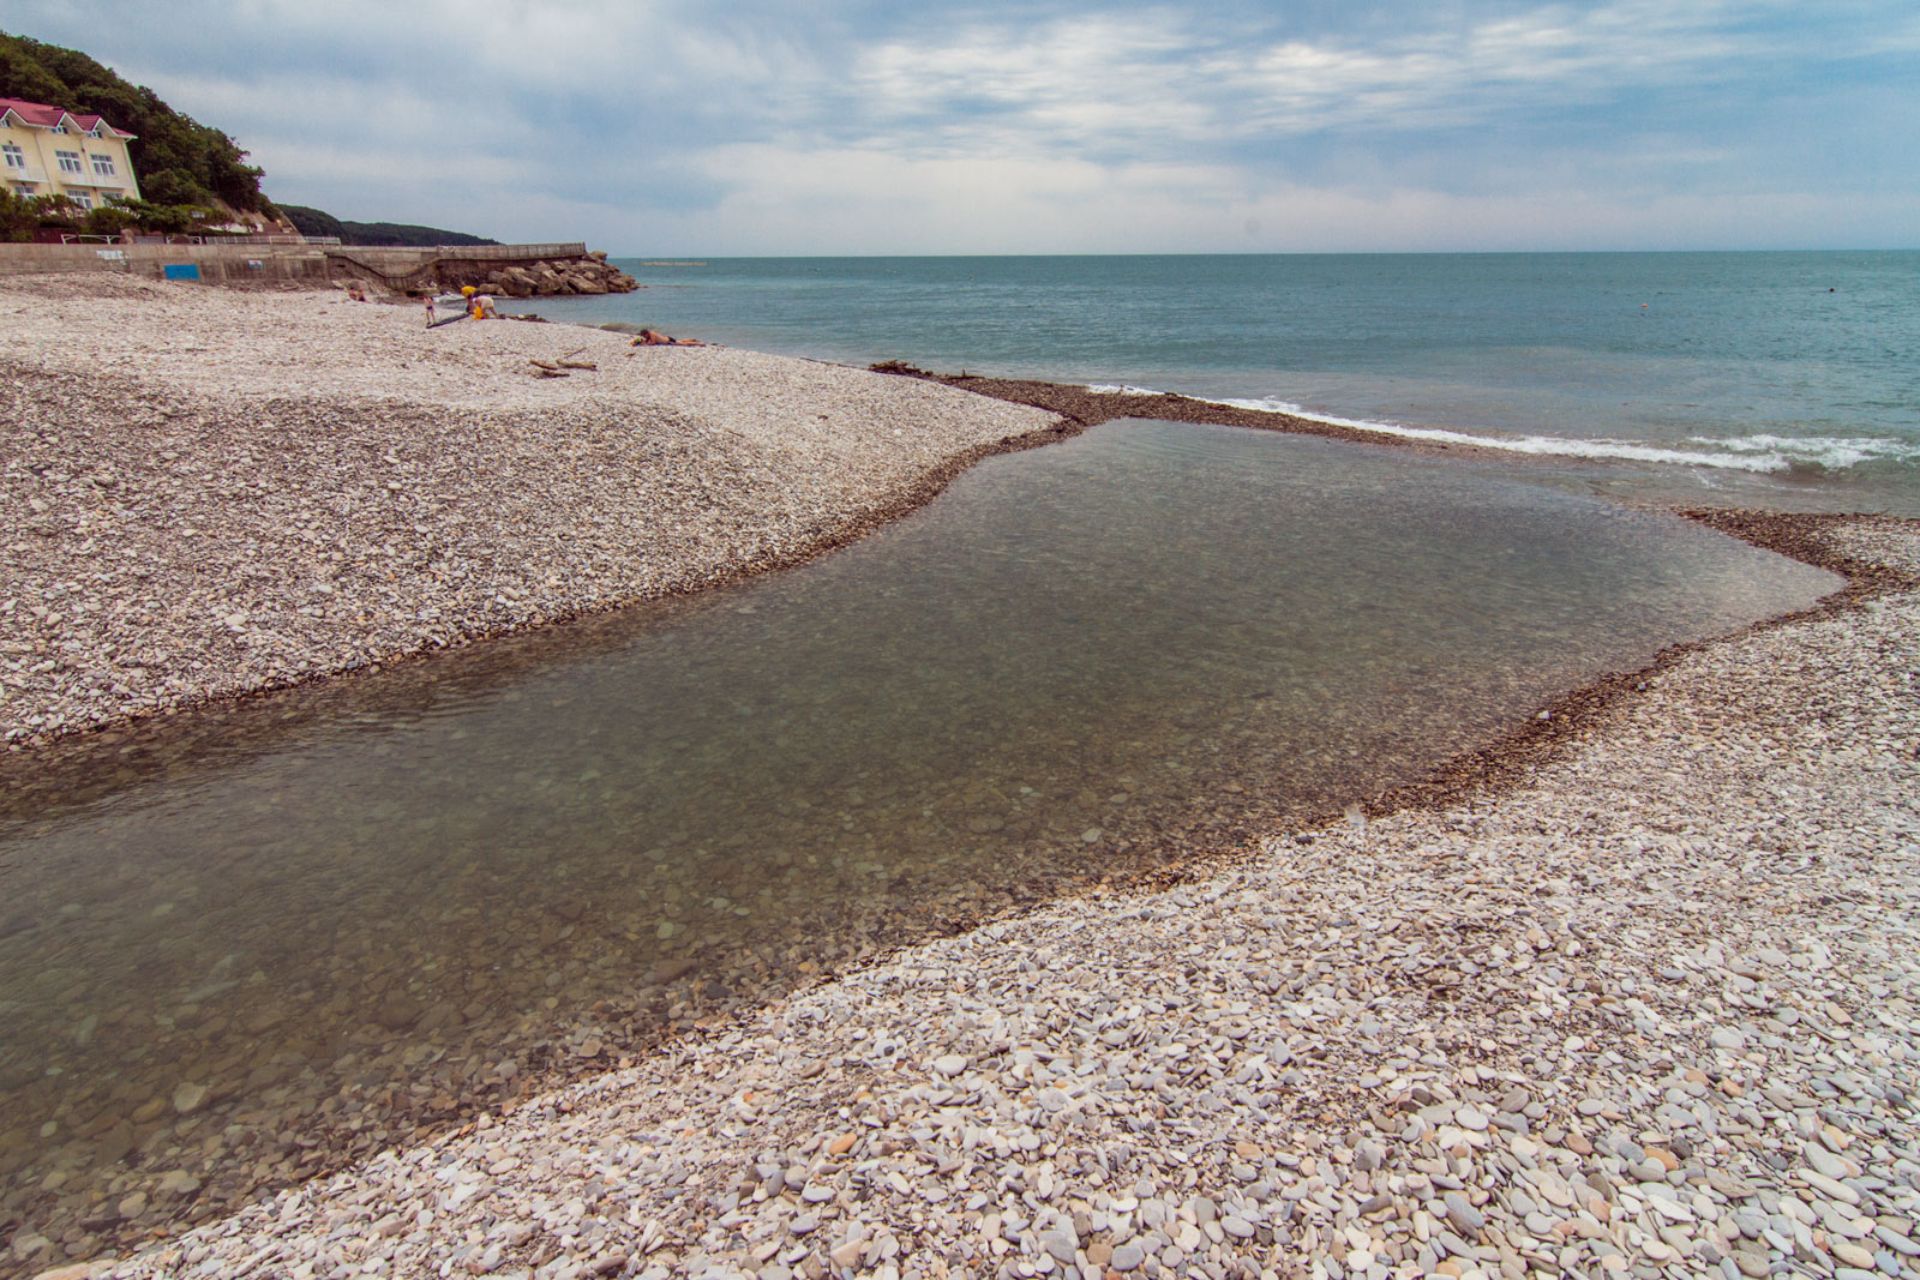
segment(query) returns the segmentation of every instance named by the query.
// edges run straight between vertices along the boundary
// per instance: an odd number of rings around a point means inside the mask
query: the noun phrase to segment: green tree
[[[50,193],[29,198],[28,202],[40,227],[65,230],[77,230],[85,211],[68,195],[57,193]]]
[[[213,198],[211,193],[197,181],[189,171],[180,167],[173,167],[155,173],[140,182],[144,198],[152,203],[166,205],[190,205],[208,203]]]
[[[19,196],[10,189],[0,187],[0,241],[13,242],[30,241],[38,224],[38,214],[29,201]]]
[[[296,205],[285,205],[280,208],[282,213],[303,236],[331,236],[346,240],[346,233],[340,220],[319,209]]]
[[[151,205],[149,214],[142,220],[141,229],[164,234],[180,234],[192,231],[195,225],[192,213],[193,206],[181,205]]]
[[[67,90],[64,83],[43,65],[37,57],[18,40],[0,33],[0,84],[6,87],[0,95],[42,102],[53,102]]]
[[[186,205],[161,205],[141,199],[125,199],[111,206],[129,215],[138,230],[171,234],[188,232],[194,229],[196,206]]]
[[[138,224],[138,216],[131,210],[116,204],[108,204],[96,208],[88,212],[84,220],[84,232],[93,235],[117,236],[123,231]]]
[[[150,89],[131,84],[100,63],[78,51],[0,32],[0,95],[48,103],[79,113],[99,113],[115,126],[138,136],[128,145],[135,173],[144,194],[159,204],[211,204],[216,198],[241,211],[259,211],[267,202],[260,189],[261,169],[246,162],[247,154],[227,135],[173,110]],[[162,189],[156,193],[151,185],[160,180]]]

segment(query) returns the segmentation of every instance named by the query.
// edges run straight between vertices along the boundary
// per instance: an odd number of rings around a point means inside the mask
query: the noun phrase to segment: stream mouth
[[[1425,466],[1363,447],[1239,428],[1112,422],[1056,447],[986,459],[922,512],[793,573],[107,734],[6,769],[0,836],[0,1227],[51,1241],[35,1266],[98,1253],[230,1210],[266,1190],[423,1135],[559,1077],[602,1070],[696,1020],[777,997],[880,952],[1046,897],[1137,877],[1420,777],[1574,687],[1646,662],[1658,649],[1810,605],[1840,580],[1678,519],[1520,482],[1491,465]]]

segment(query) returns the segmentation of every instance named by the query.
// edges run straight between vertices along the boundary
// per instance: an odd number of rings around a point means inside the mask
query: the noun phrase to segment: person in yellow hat
[[[475,286],[463,286],[461,292],[467,301],[469,315],[475,319],[499,318],[492,295],[479,292]]]

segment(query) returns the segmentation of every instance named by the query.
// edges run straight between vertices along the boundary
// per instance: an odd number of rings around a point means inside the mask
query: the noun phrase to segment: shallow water
[[[623,262],[648,288],[628,295],[532,299],[513,305],[563,321],[642,323],[752,348],[863,364],[897,358],[937,370],[1145,387],[1307,413],[1388,431],[1454,431],[1564,465],[1591,487],[1689,501],[1796,509],[1920,511],[1920,252],[1847,252],[1195,255],[718,259],[685,268]]]
[[[1597,673],[1640,665],[1660,647],[1810,603],[1838,580],[1666,516],[1628,511],[1468,466],[1428,466],[1334,442],[1225,428],[1116,422],[1063,445],[983,462],[925,511],[815,565],[702,598],[590,621],[122,734],[10,778],[0,824],[0,1216],[82,1255],[139,1230],[227,1207],[271,1185],[397,1141],[557,1073],[592,1070],[691,1018],[790,989],[875,952],[1045,895],[1164,867],[1174,847],[1213,848],[1405,782]]]

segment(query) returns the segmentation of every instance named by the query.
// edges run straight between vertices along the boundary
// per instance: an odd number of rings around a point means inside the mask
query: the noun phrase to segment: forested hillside
[[[493,245],[499,241],[462,233],[425,226],[384,222],[357,222],[338,219],[322,210],[299,205],[280,205],[278,210],[305,236],[335,236],[348,245],[379,246]]]
[[[98,113],[115,127],[138,135],[129,148],[143,199],[155,205],[211,205],[216,198],[237,210],[257,213],[269,204],[260,187],[262,170],[246,163],[247,153],[222,131],[201,124],[169,107],[152,90],[131,84],[100,63],[78,51],[0,32],[0,95],[55,105],[72,111]]]

